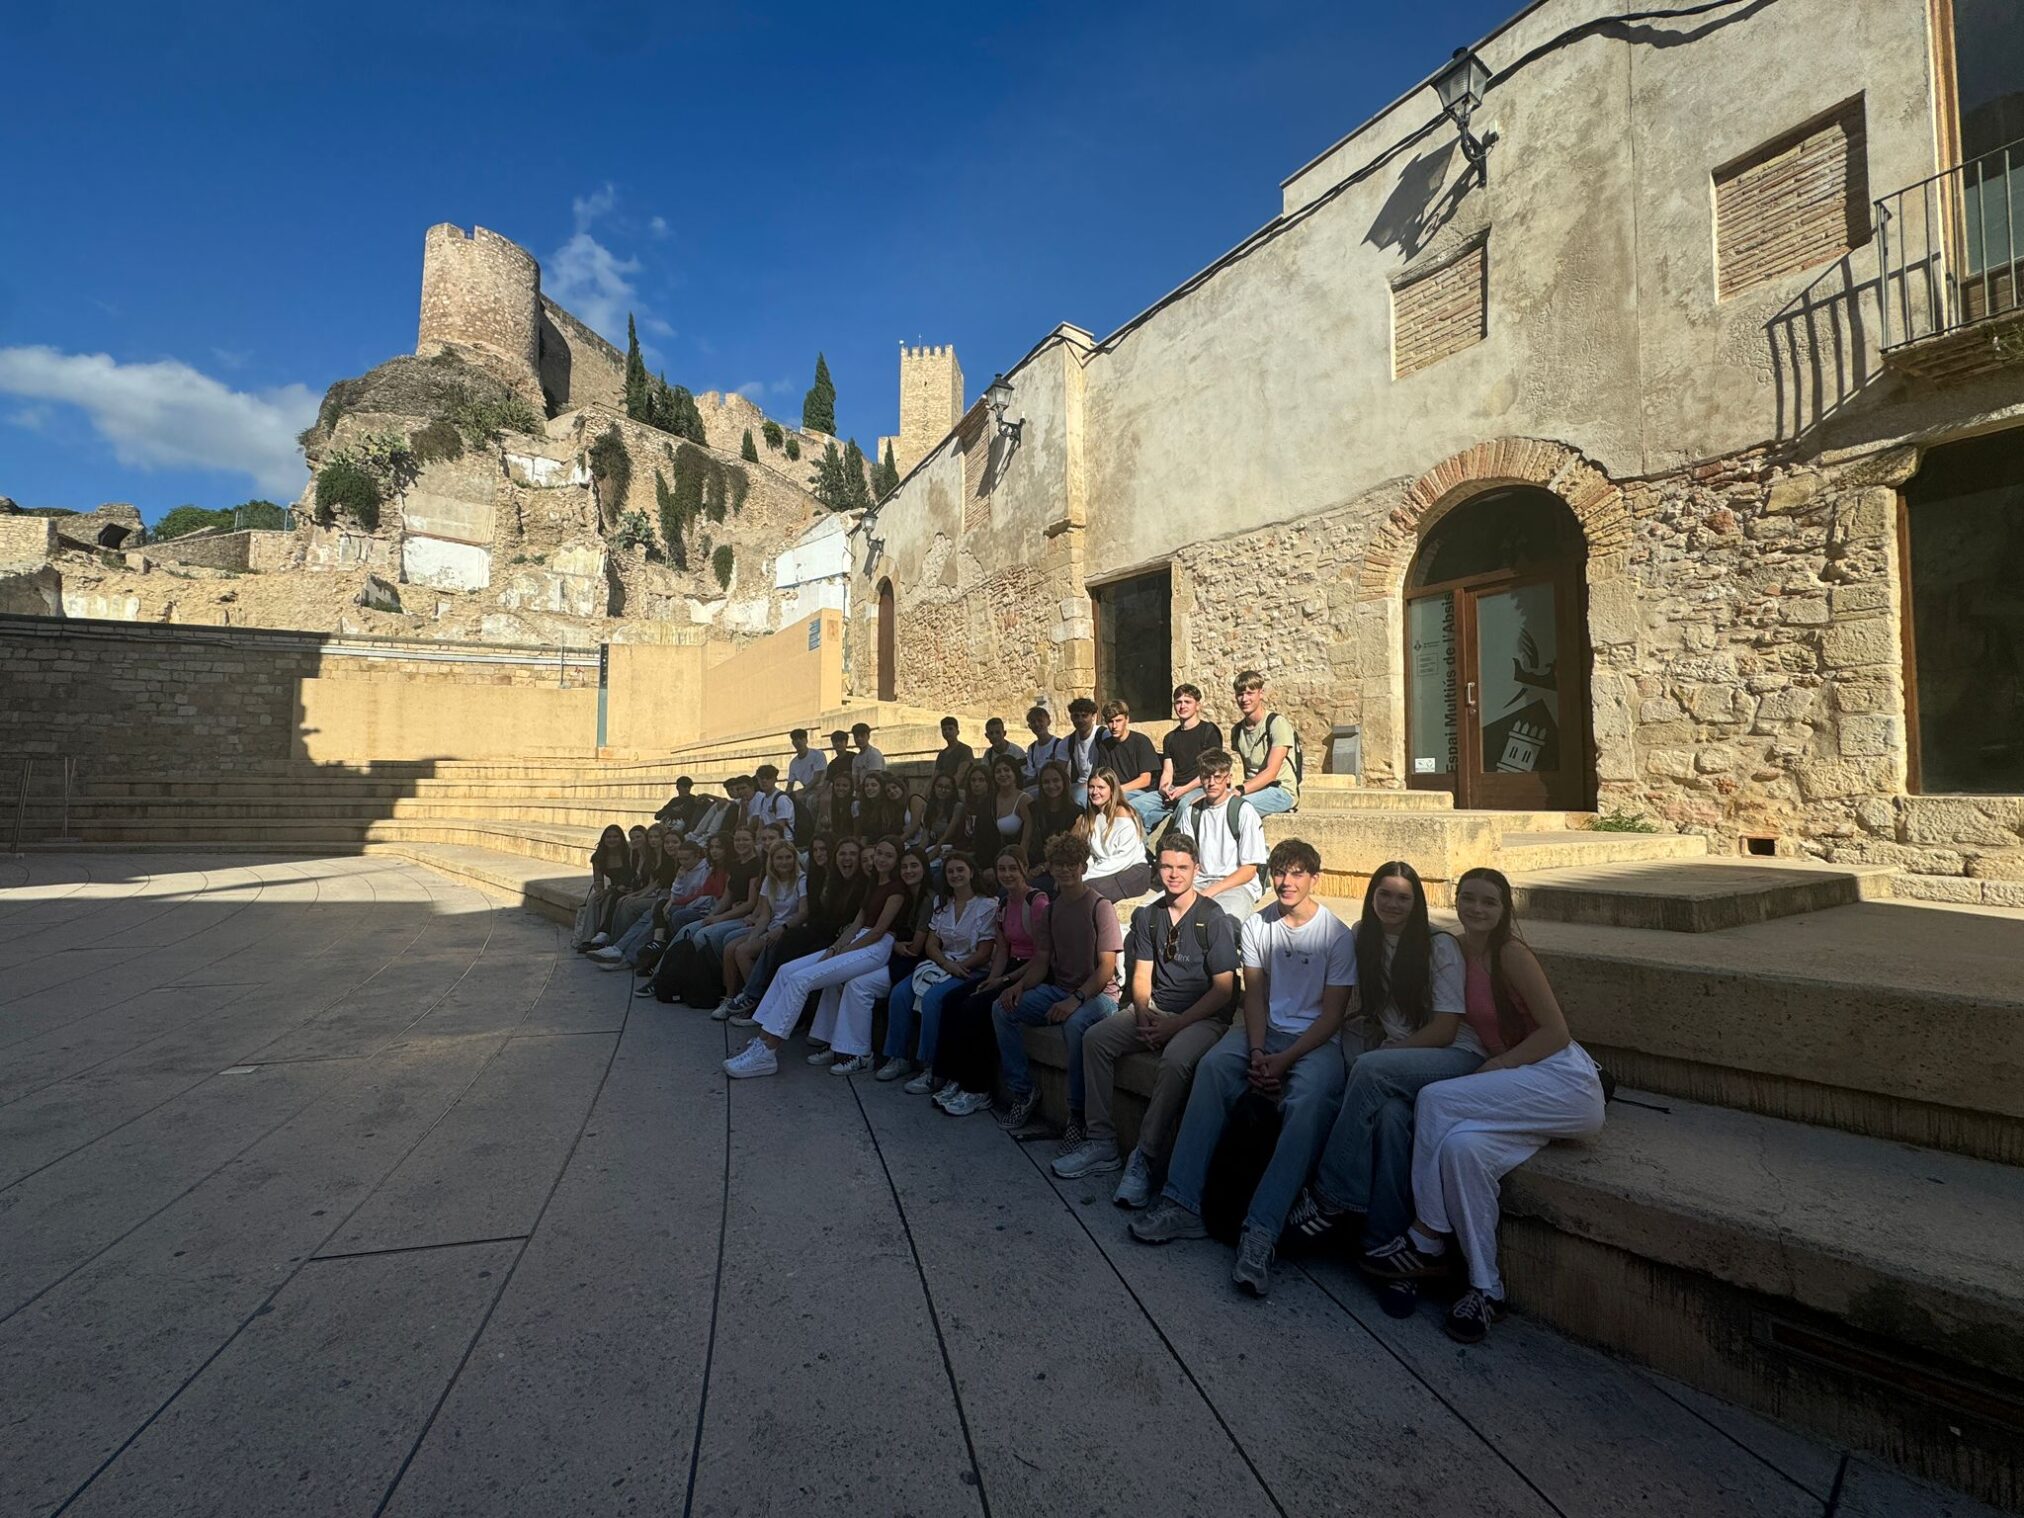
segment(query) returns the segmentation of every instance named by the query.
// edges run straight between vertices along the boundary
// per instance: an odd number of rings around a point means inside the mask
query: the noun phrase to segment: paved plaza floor
[[[730,1085],[719,1070],[727,1032],[698,1013],[632,997],[630,975],[599,973],[545,920],[393,858],[103,855],[0,857],[0,1515],[990,1514],[1857,1515],[1904,1518],[1983,1511],[1513,1318],[1473,1351],[1446,1341],[1433,1311],[1395,1323],[1339,1264],[1282,1264],[1265,1303],[1234,1294],[1220,1245],[1135,1246],[1108,1197],[1111,1180],[1059,1184],[1044,1170],[1053,1144],[1017,1144],[986,1117],[957,1120],[870,1078],[836,1079],[790,1056],[780,1078]]]

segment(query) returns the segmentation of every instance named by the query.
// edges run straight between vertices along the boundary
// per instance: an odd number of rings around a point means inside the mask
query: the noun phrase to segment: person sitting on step
[[[1357,977],[1351,931],[1313,895],[1322,870],[1319,853],[1307,842],[1288,838],[1274,848],[1266,864],[1274,888],[1274,903],[1242,923],[1241,952],[1245,986],[1243,1018],[1200,1060],[1159,1202],[1130,1224],[1132,1236],[1147,1245],[1207,1236],[1201,1213],[1209,1169],[1233,1109],[1245,1091],[1256,1092],[1279,1108],[1280,1127],[1271,1157],[1251,1196],[1241,1233],[1232,1282],[1255,1297],[1267,1294],[1274,1252],[1288,1212],[1315,1159],[1342,1094],[1345,1076],[1339,1033]]]
[[[1000,1073],[1009,1102],[1000,1124],[1015,1133],[1033,1120],[1040,1096],[1031,1076],[1022,1029],[1033,1026],[1060,1027],[1066,1053],[1067,1117],[1059,1152],[1066,1154],[1084,1140],[1085,1094],[1082,1042],[1085,1032],[1116,1012],[1123,937],[1113,903],[1083,882],[1090,849],[1082,837],[1070,832],[1049,840],[1046,858],[1057,889],[1035,936],[1035,953],[1022,976],[1017,1001],[994,1008],[993,1019],[999,1053]]]
[[[1307,1238],[1319,1238],[1345,1219],[1364,1225],[1371,1242],[1388,1241],[1402,1232],[1411,1217],[1410,1179],[1412,1112],[1415,1095],[1430,1083],[1472,1073],[1484,1060],[1484,1048],[1466,1019],[1464,952],[1453,936],[1430,929],[1426,894],[1417,872],[1405,861],[1389,861],[1372,872],[1354,931],[1359,986],[1349,1031],[1357,1032],[1344,1096],[1312,1182],[1289,1215],[1289,1228]]]
[[[589,933],[573,946],[586,953],[609,944],[612,938],[608,928],[609,914],[619,900],[638,883],[634,857],[624,829],[617,823],[604,828],[589,860],[592,879],[580,920]]]
[[[811,846],[811,861],[806,872],[810,884],[808,913],[800,924],[788,928],[780,940],[761,949],[739,993],[717,1009],[733,1027],[748,1028],[757,1025],[753,1013],[780,966],[827,946],[859,911],[870,880],[862,864],[863,847],[857,839],[845,837],[832,842],[820,834]],[[815,861],[818,853],[825,855],[820,865]]]
[[[634,963],[646,946],[665,936],[668,910],[677,899],[700,890],[709,875],[701,848],[671,828],[661,837],[664,854],[670,859],[671,871],[662,890],[651,903],[647,911],[640,915],[609,945],[589,957],[609,969]]]
[[[1473,983],[1468,1020],[1490,1054],[1475,1073],[1427,1085],[1418,1094],[1414,1116],[1412,1190],[1417,1216],[1403,1234],[1368,1251],[1364,1268],[1385,1280],[1414,1280],[1443,1270],[1453,1239],[1465,1261],[1468,1286],[1447,1314],[1446,1331],[1460,1343],[1479,1343],[1504,1311],[1505,1291],[1497,1260],[1500,1180],[1552,1140],[1590,1137],[1602,1128],[1607,1094],[1598,1065],[1574,1039],[1539,960],[1517,935],[1508,880],[1498,871],[1480,868],[1467,871],[1457,883],[1457,907],[1463,930],[1462,947]]]
[[[1083,1048],[1087,1137],[1081,1146],[1053,1162],[1054,1174],[1068,1179],[1125,1168],[1114,1201],[1128,1208],[1145,1207],[1164,1176],[1167,1158],[1199,1059],[1228,1031],[1240,955],[1233,918],[1202,898],[1195,889],[1196,853],[1192,838],[1172,834],[1161,842],[1158,858],[1163,895],[1133,913],[1127,948],[1128,1004],[1084,1035]],[[1138,1144],[1123,1162],[1110,1116],[1117,1060],[1142,1049],[1159,1057],[1154,1091],[1138,1129]]]
[[[880,839],[869,851],[871,884],[860,909],[829,948],[781,965],[755,1013],[756,1033],[747,1046],[723,1062],[724,1070],[737,1080],[768,1076],[778,1072],[777,1053],[797,1024],[809,993],[823,992],[817,1015],[817,1027],[834,1027],[843,984],[868,971],[883,967],[892,955],[895,924],[901,921],[908,904],[908,890],[898,877],[899,844],[889,837]],[[835,1052],[869,1054],[867,1050]]]
[[[1201,782],[1200,793],[1176,814],[1169,830],[1195,839],[1198,861],[1197,890],[1240,921],[1255,911],[1263,893],[1259,875],[1268,855],[1261,817],[1248,798],[1232,785],[1233,758],[1226,750],[1210,749],[1198,756],[1197,772]]]
[[[1118,774],[1108,767],[1100,767],[1089,776],[1085,789],[1086,803],[1073,828],[1088,843],[1091,857],[1084,878],[1089,887],[1115,904],[1144,895],[1151,885],[1151,871],[1147,862],[1144,830],[1135,810],[1128,804]]]
[[[995,948],[997,902],[975,891],[975,868],[968,856],[957,854],[943,861],[945,887],[934,903],[923,960],[907,978],[895,980],[889,1000],[885,1061],[875,1075],[882,1082],[915,1075],[914,1057],[918,1058],[920,1075],[903,1089],[925,1095],[933,1089],[931,1070],[938,1049],[941,1011],[951,997],[965,994],[979,983]]]
[[[847,1077],[873,1068],[871,1051],[877,1003],[889,997],[896,974],[912,975],[926,946],[933,903],[927,855],[915,847],[900,852],[896,875],[907,893],[893,927],[893,949],[887,961],[845,981],[834,1001],[826,993],[810,1031],[811,1043],[821,1041],[830,1044],[829,1050],[808,1055],[810,1064],[829,1063],[830,1074]]]
[[[953,995],[944,1005],[942,1026],[931,1072],[934,1103],[951,1116],[969,1115],[990,1108],[996,1076],[995,1010],[1014,1008],[1021,993],[1024,972],[1034,953],[1050,903],[1046,893],[1030,887],[1022,856],[1008,850],[995,861],[995,890],[1001,897],[997,911],[993,952],[985,977],[970,992]],[[909,1082],[907,1091],[919,1092],[922,1082]]]
[[[1298,803],[1299,775],[1299,744],[1296,730],[1286,718],[1267,709],[1265,677],[1254,669],[1245,669],[1233,679],[1233,695],[1242,718],[1230,729],[1229,745],[1243,768],[1239,786],[1262,816],[1295,810]]]

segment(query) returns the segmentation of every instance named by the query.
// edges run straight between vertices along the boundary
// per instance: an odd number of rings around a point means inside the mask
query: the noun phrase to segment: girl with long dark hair
[[[1057,760],[1042,765],[1035,779],[1035,790],[1030,802],[1026,861],[1033,874],[1044,874],[1046,867],[1045,855],[1047,842],[1056,835],[1075,831],[1084,811],[1074,801],[1067,765]]]
[[[605,946],[610,942],[609,917],[618,900],[635,887],[638,877],[633,852],[624,829],[616,823],[604,828],[589,860],[592,877],[586,918],[593,935],[575,945],[582,951]]]
[[[1495,869],[1469,869],[1457,882],[1456,902],[1469,981],[1467,1024],[1489,1053],[1474,1074],[1427,1085],[1419,1094],[1415,1109],[1411,1179],[1416,1217],[1404,1232],[1367,1252],[1364,1268],[1383,1279],[1412,1280],[1442,1271],[1453,1246],[1459,1245],[1470,1284],[1447,1314],[1446,1331],[1460,1343],[1479,1343],[1504,1311],[1504,1291],[1496,1254],[1501,1179],[1553,1139],[1589,1137],[1603,1125],[1606,1096],[1598,1065],[1574,1039],[1539,960],[1515,931],[1509,881]]]
[[[996,934],[996,901],[975,892],[975,868],[968,856],[956,853],[942,862],[946,886],[934,901],[922,963],[905,979],[896,976],[888,1004],[888,1032],[884,1052],[887,1059],[877,1072],[878,1081],[892,1081],[914,1073],[913,1055],[919,1054],[920,1076],[903,1089],[919,1095],[934,1090],[931,1070],[938,1047],[941,1013],[949,998],[974,989],[991,954]]]
[[[966,854],[978,860],[994,857],[998,849],[996,829],[992,821],[991,803],[993,791],[990,772],[986,766],[973,762],[965,768],[961,777],[958,803],[948,828],[940,841],[945,849]]]
[[[989,1109],[997,1070],[997,1043],[992,1012],[1000,1004],[1009,1012],[1017,1002],[1025,969],[1036,950],[1036,938],[1050,905],[1046,894],[1030,887],[1022,854],[1009,848],[996,859],[996,874],[1003,899],[998,911],[993,951],[985,977],[974,989],[945,1003],[939,1045],[931,1068],[935,1102],[952,1116],[962,1116]]]
[[[835,1054],[829,1073],[845,1077],[872,1069],[873,1061],[870,1051],[876,1004],[890,994],[896,974],[911,976],[926,945],[934,893],[929,877],[930,861],[923,850],[908,847],[898,857],[898,879],[907,892],[893,926],[894,948],[889,960],[846,981],[833,1004],[826,996],[811,1035],[828,1038],[832,1047],[821,1055],[810,1053],[810,1064]],[[825,1013],[834,1019],[833,1029],[825,1023]]]
[[[1480,1042],[1466,1023],[1464,956],[1454,937],[1430,928],[1424,888],[1410,864],[1394,860],[1376,869],[1367,888],[1362,917],[1354,930],[1358,980],[1351,1016],[1363,1015],[1363,1052],[1349,1044],[1351,1062],[1344,1096],[1312,1182],[1288,1215],[1289,1230],[1317,1239],[1347,1219],[1362,1223],[1372,1241],[1391,1240],[1411,1221],[1411,1137],[1414,1096],[1430,1083],[1472,1073],[1485,1058]]]
[[[894,949],[895,931],[910,894],[897,873],[900,851],[896,839],[882,838],[868,850],[873,880],[860,909],[829,948],[782,965],[755,1012],[756,1032],[751,1044],[724,1062],[725,1071],[736,1080],[777,1074],[777,1052],[797,1023],[809,992],[823,992],[817,1015],[817,1030],[835,1025],[843,985],[854,977],[885,966]],[[869,1054],[868,1037],[864,1048],[836,1050],[842,1054]]]

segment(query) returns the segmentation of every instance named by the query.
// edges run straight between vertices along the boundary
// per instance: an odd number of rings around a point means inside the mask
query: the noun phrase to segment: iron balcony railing
[[[2020,275],[2024,275],[2024,138],[1947,169],[1876,201],[1883,343],[1886,352],[2017,312],[2020,307]]]

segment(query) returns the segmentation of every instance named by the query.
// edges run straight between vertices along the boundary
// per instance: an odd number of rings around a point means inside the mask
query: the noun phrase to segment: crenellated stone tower
[[[537,407],[544,405],[540,380],[542,306],[539,265],[532,255],[512,241],[480,226],[467,235],[455,224],[439,224],[428,229],[425,241],[417,354],[425,357],[453,348],[524,396]]]
[[[880,457],[887,442],[891,442],[899,472],[906,475],[960,420],[965,409],[963,376],[953,345],[910,347],[902,345],[900,368],[900,429],[896,437],[880,440]]]

